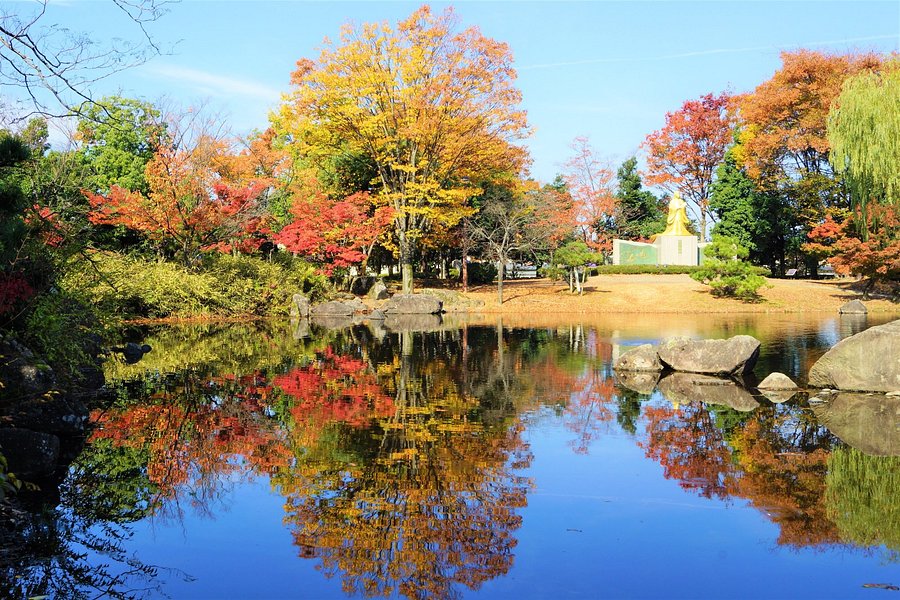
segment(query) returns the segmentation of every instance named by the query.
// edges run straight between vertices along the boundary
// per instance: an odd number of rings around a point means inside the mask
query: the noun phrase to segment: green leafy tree
[[[748,249],[751,262],[758,264],[767,264],[773,274],[779,273],[783,275],[786,245],[792,235],[789,221],[783,210],[783,206],[775,195],[761,191],[735,158],[730,149],[722,164],[718,167],[716,179],[711,188],[710,208],[716,216],[717,221],[712,234],[732,238]]]
[[[619,212],[617,216],[617,234],[624,239],[645,239],[664,230],[666,225],[666,214],[658,198],[648,190],[643,189],[640,174],[637,170],[637,158],[633,156],[622,163],[617,172],[618,187],[616,193],[618,200]]]
[[[750,264],[745,261],[749,254],[749,250],[735,239],[724,236],[713,236],[713,240],[704,250],[704,262],[700,269],[691,274],[692,278],[711,287],[713,295],[718,296],[734,297],[746,301],[760,301],[758,290],[767,283],[763,275],[765,270]]]
[[[77,135],[82,144],[80,153],[91,170],[84,187],[93,192],[107,193],[113,185],[133,191],[149,192],[145,176],[145,168],[162,141],[165,129],[160,111],[150,103],[134,99],[112,96],[86,107],[78,124]]]
[[[583,286],[587,273],[586,266],[592,263],[600,263],[604,260],[602,254],[594,252],[583,241],[573,241],[558,249],[554,257],[556,264],[564,266],[568,275],[569,286],[570,292],[583,294]]]

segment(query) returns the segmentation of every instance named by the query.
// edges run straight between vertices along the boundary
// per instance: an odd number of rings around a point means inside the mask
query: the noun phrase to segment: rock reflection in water
[[[900,456],[900,397],[875,394],[841,392],[822,396],[826,401],[822,403],[813,404],[812,410],[820,422],[845,443],[867,454],[875,456]]]
[[[696,401],[709,405],[717,405],[726,406],[742,412],[748,412],[757,408],[759,404],[747,390],[731,379],[688,373],[673,372],[667,374],[659,381],[658,388],[664,397],[674,404],[686,404]]]
[[[659,377],[659,372],[637,371],[615,371],[615,376],[618,383],[622,386],[640,394],[649,396],[656,388]]]

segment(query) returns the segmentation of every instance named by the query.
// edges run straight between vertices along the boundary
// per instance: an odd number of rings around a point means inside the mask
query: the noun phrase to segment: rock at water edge
[[[392,297],[381,307],[382,312],[387,315],[396,314],[438,314],[443,310],[442,302],[435,297],[421,294],[400,294]]]
[[[739,335],[728,339],[696,340],[680,337],[666,339],[658,346],[657,351],[660,360],[664,365],[676,371],[706,374],[718,374],[741,375],[752,371],[759,356],[760,342],[751,336]]]
[[[297,293],[292,296],[290,311],[290,316],[296,318],[307,318],[310,314],[310,301],[305,295]]]
[[[619,371],[661,371],[663,366],[659,359],[656,347],[651,344],[643,344],[625,352],[614,362],[614,370]]]
[[[859,300],[852,300],[840,307],[839,312],[841,314],[867,314],[867,309],[865,305]]]
[[[808,383],[810,387],[839,389],[849,391],[892,392],[900,389],[900,319],[886,324],[873,327],[840,341],[814,364],[809,374]]]
[[[328,317],[342,316],[349,317],[356,311],[356,307],[347,303],[336,301],[332,301],[312,306],[310,310],[310,314],[317,317],[321,316]]]
[[[791,390],[795,390],[799,387],[789,377],[782,373],[778,372],[774,372],[770,374],[757,385],[757,389],[762,390],[774,390],[778,391]]]

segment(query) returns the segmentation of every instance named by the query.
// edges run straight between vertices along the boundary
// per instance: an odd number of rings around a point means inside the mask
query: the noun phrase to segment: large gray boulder
[[[840,307],[839,312],[841,314],[867,314],[867,309],[865,305],[859,300],[853,300],[846,303]]]
[[[675,404],[688,404],[695,401],[699,401],[709,405],[717,405],[730,407],[742,412],[749,412],[759,407],[759,403],[755,400],[748,390],[740,386],[734,380],[691,373],[682,373],[674,372],[667,375],[659,381],[658,388],[665,398]]]
[[[852,391],[887,392],[900,391],[900,319],[887,324],[873,327],[840,341],[814,364],[809,374],[808,383],[810,387],[821,388],[829,388]]]
[[[708,340],[694,340],[682,337],[669,338],[661,342],[657,349],[658,356],[663,365],[676,371],[707,374],[742,375],[752,371],[759,356],[760,342],[751,336],[739,335],[725,340],[720,339]]]
[[[307,318],[310,314],[310,301],[305,295],[298,293],[292,296],[291,304],[289,313],[292,318]]]
[[[900,397],[876,394],[841,392],[834,394],[823,393],[817,402],[810,403],[818,421],[841,440],[866,454],[877,456],[900,456],[900,429],[897,425],[900,421]]]
[[[341,316],[348,317],[353,315],[356,310],[356,306],[340,301],[331,301],[312,306],[310,310],[310,315],[317,317],[336,317]]]
[[[387,315],[396,314],[437,314],[442,312],[443,307],[441,301],[434,297],[422,294],[398,294],[388,299],[381,308],[382,312]]]
[[[379,301],[388,299],[391,295],[385,283],[379,278],[373,285],[367,295],[374,300],[378,300]]]
[[[651,344],[643,344],[625,352],[614,362],[614,370],[619,371],[661,371],[663,366],[659,359],[656,347]]]

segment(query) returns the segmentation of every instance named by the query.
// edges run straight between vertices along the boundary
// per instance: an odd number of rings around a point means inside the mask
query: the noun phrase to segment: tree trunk
[[[569,291],[570,293],[574,293],[574,268],[570,268],[569,270],[568,268],[568,275]]]
[[[400,256],[400,266],[402,278],[402,286],[401,290],[403,294],[413,294],[413,272],[414,274],[413,263],[414,245],[405,232],[398,232]]]
[[[461,281],[463,292],[468,292],[468,274],[467,263],[468,265],[467,257],[467,253],[463,252],[462,260],[461,265]]]
[[[503,304],[503,286],[505,266],[504,261],[498,261],[498,304],[501,305]]]

